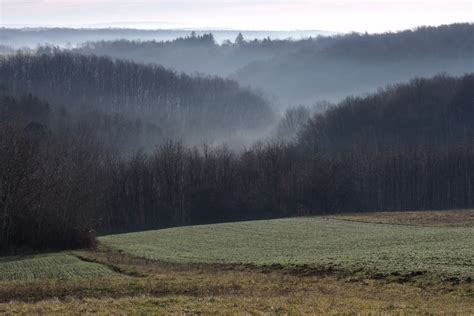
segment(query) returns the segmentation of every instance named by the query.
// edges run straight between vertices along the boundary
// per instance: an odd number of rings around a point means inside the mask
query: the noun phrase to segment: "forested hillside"
[[[158,138],[151,145],[167,138],[182,138],[185,142],[196,143],[220,141],[248,134],[254,135],[270,124],[273,119],[273,115],[267,101],[252,91],[240,88],[236,82],[215,77],[191,76],[176,73],[157,66],[147,66],[119,60],[114,61],[106,57],[83,56],[57,52],[49,54],[26,55],[20,54],[3,58],[0,62],[0,90],[5,94],[15,95],[32,94],[48,101],[54,108],[63,107],[71,112],[98,111],[110,114],[121,114],[133,121],[137,119]]]
[[[337,106],[331,108],[324,113],[313,117],[300,136],[300,142],[309,144],[320,151],[331,152],[342,150],[359,150],[363,149],[381,151],[395,147],[406,148],[421,146],[460,146],[471,145],[474,138],[474,92],[473,88],[474,76],[470,74],[456,80],[443,74],[430,79],[422,78],[414,79],[407,84],[398,84],[381,89],[376,93],[363,97],[348,97]]]
[[[473,174],[474,130],[472,123],[474,116],[474,92],[472,88],[474,81],[473,73],[457,79],[441,75],[430,79],[415,79],[406,84],[399,84],[382,90],[375,94],[362,98],[347,98],[336,107],[323,114],[317,114],[311,119],[300,134],[297,145],[307,155],[314,153],[330,159],[338,156],[346,171],[334,170],[342,175],[339,179],[347,179],[343,188],[351,188],[352,194],[344,208],[356,207],[361,210],[394,210],[471,208],[474,202]],[[333,205],[341,204],[334,196]]]
[[[348,95],[375,92],[378,87],[408,80],[416,76],[432,76],[441,72],[458,75],[474,71],[474,24],[453,24],[437,27],[422,27],[412,30],[394,33],[376,34],[350,34],[330,37],[318,38],[313,46],[299,48],[287,54],[283,54],[272,59],[259,61],[244,67],[231,76],[242,84],[255,86],[269,94],[279,97],[282,102],[312,102],[317,99],[339,100]]]
[[[158,64],[189,73],[196,72],[226,76],[236,80],[241,84],[259,88],[270,98],[275,98],[280,106],[295,105],[299,103],[311,104],[318,100],[338,101],[349,95],[375,92],[378,87],[408,80],[416,76],[431,76],[443,72],[454,75],[460,75],[474,71],[474,25],[464,23],[447,25],[436,27],[425,27],[393,33],[373,34],[354,33],[334,36],[322,36],[300,40],[280,40],[268,39],[247,41],[244,37],[238,37],[232,42],[228,41],[221,44],[215,42],[212,34],[194,35],[163,42],[149,41],[130,41],[126,40],[89,42],[72,51],[82,54],[107,55],[118,58]]]
[[[296,142],[265,141],[239,152],[223,147],[187,147],[178,142],[166,142],[152,153],[137,152],[130,156],[119,156],[105,146],[81,124],[62,124],[61,111],[51,111],[48,105],[34,97],[16,98],[7,97],[1,101],[0,138],[0,207],[3,211],[0,224],[0,243],[4,249],[13,246],[27,246],[36,248],[85,246],[93,243],[94,231],[113,232],[176,226],[190,224],[314,214],[362,211],[474,208],[474,165],[473,94],[474,76],[470,74],[460,78],[442,76],[417,80],[387,88],[364,98],[349,98],[325,114],[315,114],[302,128]]]
[[[71,51],[89,55],[111,56],[115,58],[126,59],[142,62],[159,64],[172,69],[189,73],[197,72],[224,76],[228,76],[238,69],[252,62],[263,60],[268,60],[278,55],[295,51],[297,49],[317,45],[313,39],[297,40],[299,41],[267,39],[247,41],[243,36],[238,36],[233,42],[227,41],[221,44],[216,42],[212,33],[197,35],[193,32],[191,35],[168,41],[137,41],[123,40],[88,42]]]
[[[330,58],[347,58],[363,60],[371,60],[375,59],[386,60],[397,60],[413,58],[419,59],[430,58],[443,58],[472,57],[474,46],[473,24],[460,24],[462,23],[433,27],[419,27],[413,30],[409,30],[370,35],[366,34],[355,33],[330,37],[325,38],[325,46],[319,50],[321,55]]]

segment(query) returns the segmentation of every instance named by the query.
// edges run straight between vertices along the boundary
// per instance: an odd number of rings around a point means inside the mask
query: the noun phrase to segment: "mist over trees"
[[[263,97],[248,89],[241,88],[236,82],[216,77],[192,76],[176,73],[155,65],[144,65],[102,57],[75,55],[51,51],[47,54],[39,53],[35,55],[19,54],[3,58],[0,62],[0,91],[7,94],[19,96],[30,93],[48,101],[54,108],[64,107],[76,116],[94,112],[107,114],[115,127],[122,120],[124,125],[133,125],[142,132],[143,138],[140,142],[150,148],[168,138],[181,139],[186,143],[221,142],[225,140],[239,142],[239,138],[254,137],[271,125],[274,116],[269,104]],[[87,124],[106,124],[99,117],[91,118]]]
[[[288,39],[284,40],[265,38],[261,40],[247,40],[240,32],[234,39],[218,43],[214,40],[213,32],[200,35],[191,32],[191,35],[181,37],[168,41],[133,41],[127,40],[105,41],[87,42],[72,50],[72,52],[89,55],[110,56],[115,58],[132,60],[140,62],[160,64],[165,67],[188,73],[194,72],[224,76],[229,76],[238,69],[256,61],[271,59],[276,56],[294,51],[295,49],[314,46],[315,42],[310,38],[296,41]]]
[[[336,106],[336,104],[326,101],[320,101],[310,106],[301,105],[288,108],[275,126],[272,137],[280,141],[289,142],[293,142],[309,123],[311,117],[317,114],[322,114]]]
[[[0,104],[0,160],[0,210],[0,244],[3,250],[9,247],[60,248],[91,245],[94,232],[116,232],[214,222],[344,212],[469,208],[474,207],[474,161],[473,96],[474,74],[458,78],[439,76],[429,79],[417,79],[387,88],[366,97],[348,98],[325,112],[313,114],[306,123],[300,124],[308,115],[299,115],[300,108],[286,117],[298,127],[297,138],[289,142],[275,140],[258,143],[238,152],[224,146],[216,147],[205,146],[190,147],[175,141],[165,141],[151,153],[137,152],[130,155],[118,155],[98,141],[82,124],[59,124],[69,116],[33,96],[2,98]]]
[[[157,64],[175,71],[191,74],[198,73],[216,75],[236,80],[242,86],[258,89],[281,110],[285,110],[289,105],[302,104],[309,105],[322,100],[338,102],[348,95],[358,95],[375,92],[379,87],[409,80],[414,77],[429,77],[442,72],[453,75],[461,75],[474,71],[473,61],[474,57],[474,24],[462,23],[432,27],[421,27],[396,33],[368,34],[353,33],[339,35],[308,37],[303,39],[247,38],[245,34],[240,37],[238,32],[234,32],[230,40],[219,41],[215,39],[219,31],[211,32],[176,33],[174,37],[155,40],[148,37],[134,38],[128,36],[126,31],[121,39],[85,37],[85,42],[74,47],[56,49],[78,54],[104,56],[143,63]],[[52,51],[52,47],[42,46],[37,49],[44,54]]]
[[[280,107],[286,108],[288,104],[304,104],[308,105],[320,100],[327,100],[338,102],[348,95],[356,95],[375,92],[378,87],[408,80],[417,76],[432,76],[441,72],[458,75],[474,71],[473,61],[474,57],[474,25],[465,23],[447,25],[436,27],[422,27],[395,33],[373,34],[364,34],[354,33],[341,35],[321,36],[297,40],[286,40],[265,38],[257,40],[246,40],[245,37],[221,43],[217,43],[210,38],[210,34],[191,35],[168,41],[136,41],[124,40],[88,42],[73,50],[75,53],[102,55],[142,62],[159,64],[169,68],[190,73],[196,72],[230,77],[244,86],[258,87],[269,99],[275,99]]]
[[[282,104],[290,102],[311,103],[318,99],[338,101],[349,95],[356,95],[375,92],[378,87],[408,80],[417,76],[429,77],[441,72],[445,72],[454,75],[461,75],[474,71],[474,48],[474,24],[454,24],[438,27],[421,27],[414,30],[382,34],[351,34],[319,38],[315,41],[316,45],[297,49],[287,54],[283,54],[272,59],[255,62],[238,70],[231,77],[242,84],[257,87],[269,95],[275,95]]]

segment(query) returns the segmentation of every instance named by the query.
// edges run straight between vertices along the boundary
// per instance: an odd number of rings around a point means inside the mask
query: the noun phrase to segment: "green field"
[[[114,249],[144,258],[175,262],[196,262],[270,265],[274,264],[289,265],[306,265],[318,268],[330,268],[351,272],[356,271],[397,275],[415,273],[460,278],[474,278],[474,227],[453,228],[439,227],[422,227],[354,222],[319,217],[243,222],[183,227],[153,231],[106,236],[98,239],[104,244]]]
[[[191,262],[208,263],[269,265],[277,264],[290,267],[301,266],[318,269],[332,269],[340,271],[405,275],[412,273],[461,279],[474,278],[474,227],[425,227],[357,222],[320,217],[314,217],[192,226],[125,234],[104,236],[99,238],[100,242],[107,247],[138,257],[169,262],[187,263]],[[88,278],[118,275],[105,265],[81,260],[69,252],[58,253],[0,257],[0,281],[17,280],[32,280],[48,278]]]
[[[42,254],[23,256],[14,256],[0,257],[0,281],[23,280],[29,281],[45,279],[59,279],[90,278],[98,277],[111,276],[115,274],[112,270],[103,265],[84,261],[74,256],[67,253],[51,253],[49,254]]]

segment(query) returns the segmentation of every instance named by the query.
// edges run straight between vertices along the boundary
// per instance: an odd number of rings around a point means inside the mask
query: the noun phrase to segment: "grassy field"
[[[408,215],[416,218],[407,225],[403,215],[365,214],[331,217],[301,218],[195,226],[101,237],[99,249],[0,258],[0,314],[68,314],[77,315],[88,313],[121,315],[128,314],[227,314],[288,315],[342,313],[385,314],[442,313],[470,315],[474,313],[474,286],[472,282],[474,266],[474,227],[459,218],[471,216],[466,213],[441,214],[429,212]]]
[[[184,227],[103,237],[99,240],[107,246],[133,255],[150,259],[177,262],[197,262],[243,264],[297,266],[306,266],[310,268],[377,274],[403,275],[420,274],[462,279],[474,277],[474,228],[470,227],[457,228],[419,227],[396,225],[385,225],[347,221],[316,217],[244,222]]]
[[[114,272],[105,266],[98,264],[84,261],[74,256],[67,253],[52,253],[48,254],[42,254],[23,256],[14,256],[0,257],[0,281],[23,280],[38,280],[54,278],[57,279],[88,278],[112,276]]]
[[[241,266],[223,266],[219,265],[159,262],[130,256],[126,254],[105,249],[77,253],[81,258],[110,266],[121,272],[123,277],[32,281],[28,282],[0,282],[0,313],[53,314],[75,314],[94,313],[115,315],[134,314],[179,314],[270,315],[287,315],[342,313],[410,314],[417,313],[456,313],[468,315],[473,314],[474,298],[472,284],[444,282],[432,283],[408,282],[391,282],[385,279],[354,279],[331,274],[302,274],[276,269],[258,269]]]

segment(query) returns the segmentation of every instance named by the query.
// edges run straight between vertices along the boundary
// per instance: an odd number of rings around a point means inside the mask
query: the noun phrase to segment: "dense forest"
[[[53,51],[31,54],[18,54],[0,59],[0,92],[15,96],[19,96],[30,93],[48,101],[53,108],[66,108],[76,116],[84,116],[84,113],[99,112],[120,120],[120,116],[126,117],[126,125],[135,125],[143,136],[139,143],[143,147],[150,148],[168,138],[181,139],[186,143],[220,142],[225,141],[238,144],[247,141],[246,137],[254,137],[273,123],[274,117],[268,101],[253,91],[241,88],[236,82],[215,77],[199,76],[191,76],[176,73],[155,65],[144,65],[102,57],[75,55]],[[137,145],[137,140],[123,145]]]
[[[470,143],[474,138],[474,125],[471,120],[474,116],[474,109],[473,74],[463,76],[459,81],[444,75],[435,76],[431,79],[418,78],[413,80],[408,84],[398,84],[381,89],[377,93],[362,97],[349,97],[342,101],[338,106],[329,108],[324,114],[313,117],[300,135],[300,140],[320,151],[329,152],[364,148],[375,151],[384,151],[389,148],[400,147],[406,148],[426,145],[447,146],[463,146]]]
[[[308,112],[297,108],[287,113],[281,124],[296,125],[297,136],[290,141],[268,140],[238,151],[222,146],[207,146],[189,147],[180,142],[171,140],[164,142],[152,152],[137,151],[129,155],[117,155],[113,145],[107,147],[78,119],[72,124],[69,120],[68,110],[55,107],[33,96],[17,97],[4,96],[0,102],[0,243],[3,251],[10,247],[59,248],[91,245],[94,241],[94,232],[115,232],[224,221],[359,211],[445,209],[474,207],[474,131],[473,126],[474,74],[457,78],[443,75],[428,79],[419,79],[385,88],[374,94],[358,98],[350,97],[322,113],[318,111],[308,118]],[[52,58],[76,59],[63,54]],[[38,57],[20,57],[33,61]],[[52,57],[41,57],[47,63]]]

